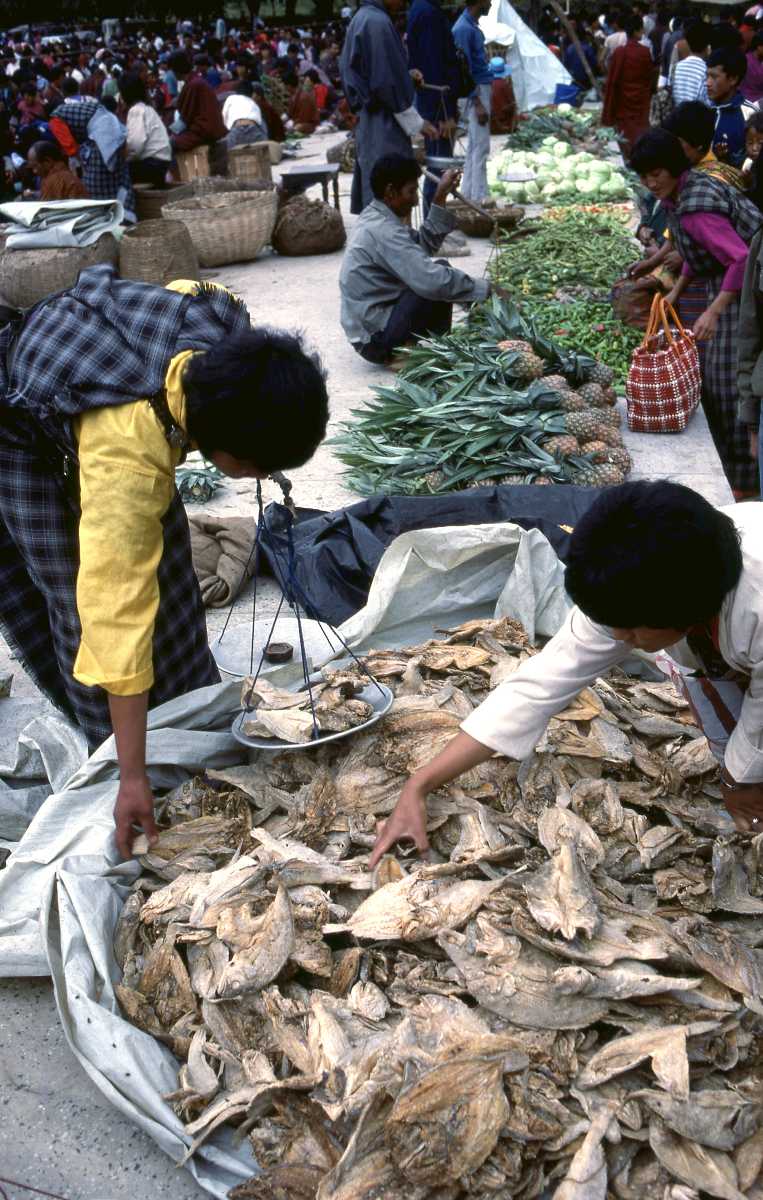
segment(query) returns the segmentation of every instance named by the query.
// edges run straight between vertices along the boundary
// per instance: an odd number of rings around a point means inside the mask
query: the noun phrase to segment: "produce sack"
[[[621,321],[633,327],[645,330],[649,322],[652,304],[656,293],[661,290],[660,282],[653,274],[637,279],[631,279],[626,275],[617,280],[611,290],[611,300],[614,313]]]
[[[679,432],[685,429],[700,400],[701,384],[699,357],[693,333],[684,328],[672,306],[667,303],[661,294],[653,299],[649,321],[642,344],[634,350],[626,383],[626,403],[628,427],[631,431],[648,433]]]
[[[308,200],[305,196],[298,195],[291,199],[280,209],[270,243],[278,253],[287,256],[313,255],[333,252],[342,248],[346,240],[346,234],[341,213],[325,202]]]

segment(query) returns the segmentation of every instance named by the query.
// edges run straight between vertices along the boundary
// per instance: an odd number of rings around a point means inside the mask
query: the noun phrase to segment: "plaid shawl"
[[[150,397],[162,389],[171,357],[185,349],[206,350],[227,336],[251,328],[247,308],[228,292],[200,284],[195,294],[182,294],[154,285],[119,279],[113,266],[103,264],[83,270],[74,288],[43,301],[29,312],[13,347],[18,325],[8,324],[0,332],[0,429],[3,423],[3,406],[22,412],[40,424],[53,441],[71,447],[67,419],[91,409],[122,404],[143,397]]]
[[[676,221],[671,224],[671,231],[675,238],[677,248],[695,274],[706,277],[723,273],[723,267],[708,250],[701,246],[682,229],[681,216],[699,213],[714,213],[728,218],[737,233],[748,245],[763,223],[763,216],[756,206],[735,187],[704,171],[690,170],[681,185],[675,211]]]
[[[79,152],[83,181],[89,197],[93,199],[121,199],[127,216],[134,220],[135,208],[135,196],[127,162],[121,157],[117,157],[112,170],[104,160],[95,142],[88,134],[89,123],[100,107],[100,101],[90,97],[81,97],[68,100],[55,109],[51,115],[65,123],[80,146]]]

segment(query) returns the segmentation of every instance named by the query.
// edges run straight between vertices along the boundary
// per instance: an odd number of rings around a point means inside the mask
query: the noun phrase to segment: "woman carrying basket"
[[[634,146],[630,164],[649,191],[659,199],[669,213],[670,236],[684,263],[678,282],[666,299],[674,306],[692,279],[705,280],[707,305],[694,323],[694,331],[701,353],[703,407],[726,475],[736,499],[758,494],[757,465],[751,454],[747,429],[737,420],[737,327],[739,316],[739,300],[750,243],[763,223],[763,215],[742,193],[718,178],[691,169],[678,137],[658,128],[642,136]]]

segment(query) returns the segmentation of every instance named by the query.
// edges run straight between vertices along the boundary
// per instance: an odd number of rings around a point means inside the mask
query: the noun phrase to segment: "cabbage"
[[[555,159],[552,154],[545,152],[541,152],[536,155],[536,161],[540,164],[551,167],[556,165]]]
[[[525,194],[528,202],[539,202],[541,195],[541,187],[538,182],[529,181],[525,186]]]
[[[562,103],[557,106],[557,113],[561,115],[565,115],[569,114],[573,112],[572,106],[568,103]]]
[[[567,142],[560,142],[553,148],[553,153],[557,158],[561,158],[565,157],[571,153],[571,148]]]
[[[525,185],[518,183],[510,183],[504,185],[504,190],[503,194],[511,201],[515,203],[523,203],[525,199]]]
[[[599,183],[595,180],[579,179],[577,181],[577,189],[580,194],[585,196],[592,197],[599,189]]]

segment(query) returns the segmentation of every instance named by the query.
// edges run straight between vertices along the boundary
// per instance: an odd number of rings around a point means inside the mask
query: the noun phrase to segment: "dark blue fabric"
[[[581,44],[583,57],[578,52],[577,48],[571,43],[567,48],[564,55],[564,65],[571,75],[576,84],[586,90],[591,86],[590,81],[585,69],[583,58],[586,60],[595,76],[597,69],[597,55],[594,46],[589,43]]]
[[[450,23],[438,0],[414,0],[409,12],[407,26],[407,47],[410,67],[421,71],[426,83],[448,87],[450,92],[443,94],[422,89],[416,93],[416,108],[426,120],[434,122],[443,119],[444,114],[453,119],[457,113],[457,104],[460,76],[456,55],[456,49]],[[443,100],[446,108],[443,114]]]
[[[468,10],[465,10],[455,23],[453,27],[453,36],[456,44],[464,53],[467,57],[471,74],[475,85],[492,84],[492,76],[488,66],[485,50],[485,39],[477,23],[471,16]]]
[[[338,626],[365,605],[374,574],[385,549],[400,534],[414,530],[450,526],[513,522],[527,529],[539,528],[563,561],[569,548],[569,527],[574,527],[585,511],[601,494],[600,489],[567,485],[556,487],[516,486],[484,487],[429,497],[375,496],[332,513],[299,512],[293,535],[296,549],[296,577],[301,588],[311,599],[316,615]],[[286,555],[282,506],[273,504],[264,511],[271,537],[264,548],[262,567],[274,573],[273,554]]]
[[[742,109],[744,98],[740,91],[730,101],[720,105],[710,103],[716,114],[716,124],[713,139],[713,150],[720,159],[740,169],[746,157],[745,140],[745,119]]]

